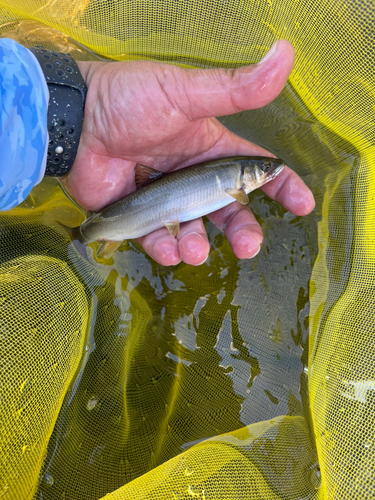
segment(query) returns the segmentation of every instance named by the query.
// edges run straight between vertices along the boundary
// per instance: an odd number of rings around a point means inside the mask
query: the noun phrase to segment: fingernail
[[[277,49],[278,42],[277,40],[265,55],[258,63],[258,64],[262,64],[269,59],[276,53]]]
[[[256,251],[256,253],[251,256],[251,258],[255,258],[254,257],[259,254],[261,247],[261,246],[260,244],[258,251]]]
[[[200,262],[196,264],[193,265],[198,266],[199,266],[206,262],[208,258],[209,255],[207,255],[202,262]]]

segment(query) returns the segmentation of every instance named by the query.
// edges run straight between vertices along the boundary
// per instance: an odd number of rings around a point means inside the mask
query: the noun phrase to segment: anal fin
[[[249,201],[248,196],[245,192],[244,190],[240,189],[233,188],[229,188],[225,190],[225,191],[228,195],[232,197],[242,205],[248,205]]]
[[[180,223],[177,221],[169,223],[163,223],[168,230],[168,231],[170,235],[175,237],[179,235],[180,229]]]

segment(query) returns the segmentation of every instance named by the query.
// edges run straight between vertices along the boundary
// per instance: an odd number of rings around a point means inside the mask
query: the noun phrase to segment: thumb
[[[287,40],[280,40],[275,43],[259,63],[235,69],[210,69],[202,70],[190,69],[186,70],[186,77],[183,87],[184,95],[179,97],[179,108],[191,119],[197,119],[227,115],[246,110],[259,108],[267,104],[277,97],[283,88],[292,70],[294,62],[294,48]]]

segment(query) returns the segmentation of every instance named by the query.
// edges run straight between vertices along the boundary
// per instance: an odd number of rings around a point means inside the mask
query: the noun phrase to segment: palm
[[[64,182],[73,197],[86,208],[96,211],[113,201],[135,190],[134,169],[136,163],[143,163],[163,171],[196,163],[205,159],[239,154],[254,155],[268,154],[263,149],[232,134],[214,117],[261,106],[272,100],[281,90],[290,71],[293,57],[286,52],[289,65],[281,62],[279,71],[268,86],[264,84],[266,69],[250,67],[238,71],[236,76],[223,70],[212,70],[204,72],[200,70],[185,70],[177,67],[149,62],[107,63],[81,63],[81,69],[88,82],[89,91],[86,103],[83,129],[77,157],[71,172]],[[181,237],[179,242],[173,240],[164,229],[142,238],[141,243],[154,259],[166,265],[176,263],[181,259],[196,265],[208,254],[207,242],[201,221],[191,221],[182,228],[182,239],[185,235],[185,250]],[[218,226],[224,228],[229,218],[245,219],[245,225],[252,225],[253,241],[255,233],[255,247],[260,245],[262,236],[251,213],[234,203],[229,210],[213,214],[212,218]],[[235,253],[240,257],[252,256],[242,254],[234,248]],[[193,256],[195,246],[200,254]],[[273,195],[271,186],[271,196],[277,199],[277,191]],[[196,240],[204,235],[205,241]],[[310,200],[309,211],[314,207]],[[301,190],[306,186],[300,181]],[[247,251],[251,254],[251,244]]]
[[[237,138],[228,131],[214,118],[199,118],[194,120],[189,113],[189,103],[182,102],[181,91],[178,86],[180,68],[145,62],[122,63],[124,70],[119,78],[118,65],[101,65],[95,75],[104,92],[91,108],[89,100],[86,105],[86,113],[79,153],[76,159],[74,171],[75,181],[69,183],[73,196],[87,208],[97,210],[134,190],[134,167],[137,162],[144,163],[164,171],[195,162],[204,157],[224,156],[230,154],[237,154]],[[247,154],[264,153],[259,147],[255,147]],[[167,96],[164,85],[170,86]],[[201,106],[205,102],[202,96]]]

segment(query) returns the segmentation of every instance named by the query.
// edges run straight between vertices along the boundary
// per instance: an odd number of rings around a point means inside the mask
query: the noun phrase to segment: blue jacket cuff
[[[0,206],[0,210],[8,210],[19,204],[27,197],[34,185],[40,182],[44,175],[48,143],[47,116],[49,93],[45,79],[39,64],[33,54],[25,48],[12,40],[4,38],[0,40]]]

